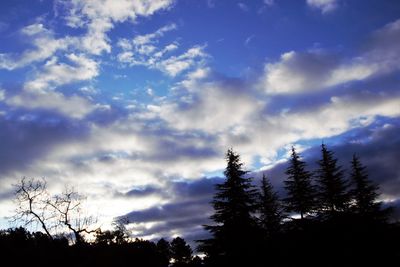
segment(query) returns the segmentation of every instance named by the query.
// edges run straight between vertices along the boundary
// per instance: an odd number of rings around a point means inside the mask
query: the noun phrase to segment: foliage
[[[278,233],[281,229],[281,223],[284,218],[281,205],[277,193],[273,189],[272,185],[267,179],[264,173],[261,182],[260,192],[258,198],[258,206],[259,218],[258,223],[261,228],[267,236],[271,236]]]
[[[315,200],[316,192],[311,180],[312,174],[306,170],[306,163],[300,159],[299,154],[295,150],[292,146],[292,152],[290,160],[289,165],[286,170],[287,179],[284,182],[287,195],[288,196],[284,199],[285,203],[285,207],[287,212],[294,212],[300,214],[302,220],[306,214],[312,212],[315,208],[316,204]]]
[[[348,206],[349,202],[349,195],[347,191],[348,185],[344,178],[344,172],[341,167],[337,164],[337,160],[338,159],[334,158],[333,152],[328,150],[325,144],[322,144],[321,149],[322,154],[322,158],[318,161],[319,169],[317,170],[318,194],[319,209],[321,213],[328,212],[332,215],[339,211],[345,211]]]

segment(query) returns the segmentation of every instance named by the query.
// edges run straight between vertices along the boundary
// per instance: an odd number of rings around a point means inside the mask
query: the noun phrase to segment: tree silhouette
[[[353,209],[354,209],[356,213],[364,217],[369,217],[377,214],[380,209],[380,203],[376,202],[378,195],[379,195],[377,191],[379,187],[370,181],[367,174],[365,165],[363,166],[358,157],[354,153],[351,163],[351,177],[352,189],[350,190],[350,194],[354,203]]]
[[[291,157],[288,168],[286,170],[287,179],[284,182],[287,193],[287,197],[284,199],[286,211],[300,214],[302,220],[304,217],[304,215],[312,211],[315,207],[315,189],[312,184],[311,177],[312,177],[311,173],[306,170],[306,163],[300,159],[300,155],[296,152],[294,147],[292,147],[292,152]]]
[[[118,244],[122,244],[127,241],[126,240],[125,234],[119,230],[118,229],[114,230],[108,230],[102,231],[101,229],[97,229],[95,233],[95,243],[98,244],[105,245]]]
[[[49,211],[49,207],[48,202],[49,195],[47,191],[47,185],[44,179],[40,180],[31,178],[29,179],[23,177],[18,184],[14,185],[15,189],[15,195],[16,207],[15,214],[12,219],[17,222],[19,221],[23,222],[25,226],[30,225],[34,223],[38,223],[47,236],[52,239],[52,236],[50,232],[51,224],[51,219],[53,218],[53,214]]]
[[[322,144],[321,149],[322,155],[322,159],[317,162],[319,164],[319,168],[317,171],[318,193],[320,211],[329,211],[331,215],[338,211],[343,211],[347,208],[349,201],[349,195],[347,192],[348,185],[344,178],[344,173],[341,167],[337,165],[337,160],[334,156],[332,151],[330,151],[326,148],[325,144]]]
[[[94,233],[97,229],[88,229],[95,223],[95,219],[91,216],[87,216],[82,206],[84,197],[68,186],[62,194],[51,196],[47,189],[47,184],[45,179],[30,179],[22,178],[16,186],[15,197],[17,207],[14,216],[12,217],[14,221],[22,221],[25,226],[35,223],[39,225],[48,237],[52,240],[55,230],[69,231],[73,234],[76,243],[80,243],[84,242],[84,234]]]
[[[192,250],[185,240],[180,237],[175,237],[171,242],[170,250],[171,252],[171,256],[174,261],[173,267],[174,266],[184,266],[190,262],[192,257]]]
[[[215,212],[211,218],[217,225],[204,225],[205,229],[209,231],[213,237],[210,239],[201,241],[200,250],[204,252],[213,259],[221,258],[225,258],[221,260],[233,261],[251,251],[251,244],[255,237],[255,220],[252,214],[256,209],[256,203],[257,191],[251,183],[251,179],[243,177],[247,173],[243,168],[243,164],[240,160],[240,156],[230,149],[226,153],[227,166],[224,172],[226,179],[224,183],[216,185],[216,193],[212,202]]]
[[[66,187],[62,194],[56,195],[52,198],[47,201],[48,205],[53,208],[56,220],[58,225],[63,226],[73,233],[76,245],[77,244],[85,243],[84,234],[88,234],[95,233],[99,229],[88,229],[97,221],[92,216],[88,216],[84,214],[83,203],[84,197],[77,192],[72,188]]]
[[[157,250],[161,256],[162,266],[168,266],[171,259],[171,247],[170,243],[163,238],[162,238],[157,242],[156,247],[157,245]]]
[[[258,197],[258,210],[260,215],[259,219],[259,223],[263,231],[269,236],[270,236],[280,231],[283,216],[281,207],[277,193],[273,189],[271,183],[267,179],[264,173],[261,182],[260,193]]]

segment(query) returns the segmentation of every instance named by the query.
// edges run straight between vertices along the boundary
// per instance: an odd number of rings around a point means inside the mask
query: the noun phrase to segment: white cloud
[[[337,8],[338,6],[338,0],[307,0],[307,4],[311,7],[317,9],[319,9],[323,14],[331,12]]]
[[[98,63],[95,61],[86,57],[83,55],[70,54],[65,57],[71,62],[71,65],[63,63],[59,63],[57,58],[53,58],[46,63],[43,68],[43,71],[38,73],[36,77],[32,80],[26,83],[24,87],[27,90],[41,90],[59,86],[73,82],[79,81],[90,80],[98,75]]]
[[[29,36],[36,35],[42,33],[49,33],[49,31],[45,28],[43,24],[39,23],[35,23],[25,27],[21,30],[22,33]]]
[[[186,51],[186,52],[178,56],[172,56],[155,64],[154,67],[157,68],[171,76],[175,76],[199,63],[195,60],[200,60],[200,63],[203,58],[208,57],[204,51],[204,46],[194,46]]]
[[[68,97],[59,92],[53,91],[56,87],[74,82],[90,80],[98,75],[98,62],[81,55],[70,54],[65,57],[70,61],[71,65],[63,63],[59,63],[57,58],[53,58],[46,63],[41,71],[37,73],[33,80],[26,82],[22,91],[18,94],[7,99],[6,102],[8,105],[32,109],[46,109],[55,110],[69,117],[77,119],[81,119],[97,108],[85,98],[75,95]]]
[[[349,60],[340,59],[337,55],[319,51],[299,52],[292,51],[282,54],[280,60],[274,63],[266,63],[264,73],[259,84],[264,90],[270,94],[286,94],[308,92],[327,88],[354,81],[359,81],[383,75],[399,70],[400,50],[399,46],[397,45],[400,41],[400,19],[387,25],[373,34],[366,46],[367,48],[360,55]]]
[[[43,24],[38,23],[27,26],[21,30],[21,33],[27,37],[27,38],[31,38],[33,49],[28,49],[20,55],[8,54],[0,54],[0,69],[6,69],[11,70],[29,65],[31,63],[45,60],[54,55],[55,52],[59,50],[66,50],[75,43],[74,39],[68,36],[64,38],[56,39],[54,37],[54,33],[51,31],[45,28]]]
[[[320,107],[303,112],[282,114],[274,119],[274,123],[280,124],[285,127],[290,128],[290,132],[296,133],[298,139],[307,139],[328,137],[340,134],[357,127],[366,126],[370,124],[375,120],[376,116],[395,117],[400,116],[400,109],[396,108],[400,106],[400,97],[395,97],[381,96],[373,94],[367,94],[356,97],[343,96],[341,97],[332,97],[330,102]]]
[[[91,103],[86,99],[82,97],[75,95],[67,97],[62,94],[58,92],[50,91],[26,91],[26,90],[21,93],[6,100],[6,103],[11,106],[20,107],[28,109],[47,109],[54,110],[68,117],[77,119],[81,119],[91,112],[96,109],[96,106]]]
[[[168,9],[174,2],[174,0],[150,0],[140,1],[118,0],[92,0],[88,1],[84,0],[74,0],[70,2],[62,2],[68,7],[69,13],[66,18],[68,26],[75,27],[87,27],[87,34],[83,37],[82,48],[88,52],[97,55],[101,54],[103,51],[110,52],[111,48],[107,34],[108,31],[113,28],[114,23],[123,22],[127,20],[134,22],[138,16],[142,16],[146,17],[152,15],[159,10]]]
[[[324,86],[324,84],[329,77],[329,73],[332,67],[333,67],[337,64],[334,59],[326,55],[317,53],[299,53],[292,51],[282,54],[279,62],[273,63],[269,63],[265,65],[265,74],[262,81],[262,85],[267,92],[271,94],[280,93],[293,93],[311,90],[319,89]]]
[[[136,46],[140,46],[155,42],[156,40],[154,39],[164,36],[165,33],[174,30],[178,29],[177,28],[176,24],[172,23],[172,24],[167,25],[159,29],[155,32],[150,34],[140,35],[137,36],[133,38],[132,43]]]
[[[180,83],[181,87],[174,90],[182,90],[178,99],[167,99],[158,105],[150,106],[151,111],[155,113],[170,124],[171,127],[181,130],[199,130],[213,134],[225,131],[229,131],[240,125],[244,121],[251,118],[249,116],[256,112],[259,108],[256,99],[239,85],[232,84],[222,81],[205,81],[209,72],[205,69],[198,69],[188,75],[187,79]],[[232,113],[232,116],[227,115]]]
[[[145,66],[151,69],[157,69],[172,77],[176,76],[184,71],[203,63],[204,58],[208,56],[204,51],[204,46],[199,46],[197,45],[190,48],[184,53],[176,55],[169,55],[180,47],[177,41],[163,46],[159,49],[156,45],[158,44],[160,38],[164,36],[165,33],[176,29],[176,24],[169,24],[159,29],[153,33],[135,36],[132,40],[124,39],[120,39],[118,42],[118,46],[123,50],[117,55],[117,59],[122,63],[128,64],[130,66]]]

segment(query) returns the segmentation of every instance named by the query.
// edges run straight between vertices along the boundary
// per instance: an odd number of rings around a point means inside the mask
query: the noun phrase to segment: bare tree
[[[47,204],[52,207],[55,212],[57,222],[55,223],[59,226],[63,226],[73,233],[76,243],[80,244],[84,242],[83,234],[88,234],[95,233],[97,229],[89,230],[92,225],[96,223],[96,219],[92,216],[88,216],[85,212],[83,207],[83,203],[85,199],[82,195],[78,193],[71,187],[66,187],[65,191],[61,195],[56,195],[52,198],[48,200]]]
[[[97,223],[93,216],[88,216],[83,207],[84,197],[76,192],[73,188],[66,188],[62,194],[52,196],[48,193],[46,179],[36,179],[32,178],[28,179],[24,177],[16,184],[15,197],[16,206],[15,215],[11,218],[15,222],[23,222],[25,226],[36,223],[40,226],[49,238],[52,238],[52,230],[61,228],[64,233],[66,230],[72,232],[77,244],[84,242],[84,234],[94,233],[97,229],[89,230],[92,225]]]
[[[53,214],[49,211],[48,206],[48,201],[49,195],[47,191],[47,185],[44,179],[37,180],[37,179],[23,177],[19,182],[20,183],[14,185],[15,189],[15,197],[16,207],[15,214],[12,218],[15,222],[19,221],[23,222],[25,226],[31,225],[35,223],[40,225],[40,226],[49,238],[53,238],[50,232],[51,219],[53,218]]]

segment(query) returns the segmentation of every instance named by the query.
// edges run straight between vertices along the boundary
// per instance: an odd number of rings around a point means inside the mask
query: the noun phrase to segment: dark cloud
[[[159,142],[159,146],[163,148],[159,151],[153,151],[157,153],[154,153],[145,159],[153,161],[174,161],[180,158],[205,159],[217,156],[218,152],[213,148],[208,146],[206,147],[199,147],[193,146],[190,141],[194,137],[187,136],[181,136],[177,139],[173,140],[167,140],[160,138]]]
[[[160,193],[161,189],[159,187],[151,186],[145,186],[147,187],[139,188],[135,188],[125,193],[125,196],[132,197],[141,197],[148,196],[154,194]]]
[[[173,200],[168,204],[157,206],[144,210],[131,212],[122,217],[128,219],[129,223],[155,223],[153,227],[148,228],[139,226],[136,230],[140,231],[143,236],[153,234],[159,237],[169,237],[178,232],[182,236],[191,241],[207,237],[207,233],[203,230],[202,225],[210,223],[209,217],[212,212],[211,200],[215,192],[215,184],[222,182],[224,179],[217,177],[205,178],[190,182],[171,182],[165,189],[160,189],[159,194],[172,196]],[[145,191],[153,192],[154,188],[146,188]]]
[[[381,193],[392,198],[400,198],[400,169],[398,166],[398,160],[400,157],[400,119],[394,119],[390,120],[384,119],[368,127],[351,131],[344,134],[339,137],[335,137],[327,140],[322,140],[335,155],[338,159],[338,163],[342,166],[348,176],[350,169],[350,162],[354,153],[359,156],[363,164],[367,166],[370,179],[380,186]],[[282,188],[285,177],[284,172],[288,163],[282,163],[265,172],[270,177],[273,184],[279,192],[283,192]],[[313,146],[313,147],[301,153],[308,165],[308,168],[311,172],[317,168],[316,162],[320,159],[320,146]],[[334,139],[340,139],[339,143]],[[261,174],[256,175],[261,177]]]
[[[44,156],[58,144],[61,144],[69,140],[86,138],[88,131],[88,127],[83,123],[70,120],[48,112],[34,112],[26,113],[22,111],[8,113],[4,116],[0,116],[0,172],[3,177],[10,171],[16,170],[20,171]]]

